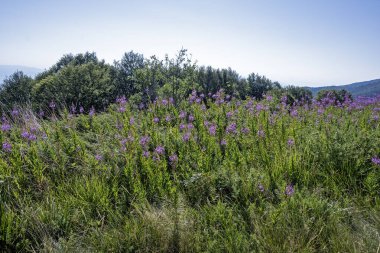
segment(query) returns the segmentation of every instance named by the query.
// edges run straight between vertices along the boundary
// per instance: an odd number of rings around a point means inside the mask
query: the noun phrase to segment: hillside
[[[0,84],[2,84],[4,79],[8,77],[17,71],[21,71],[25,74],[33,77],[44,70],[40,70],[42,69],[32,67],[17,65],[0,65]]]
[[[329,86],[321,87],[304,87],[310,90],[313,94],[314,97],[320,90],[337,90],[344,89],[350,92],[351,92],[354,97],[363,96],[369,96],[369,97],[373,96],[380,95],[380,79],[377,79],[373,80],[354,83],[346,85]]]

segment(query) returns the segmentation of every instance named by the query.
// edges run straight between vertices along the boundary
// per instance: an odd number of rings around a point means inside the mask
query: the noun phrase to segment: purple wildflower
[[[96,153],[95,158],[97,161],[101,161],[103,158],[103,156],[99,154],[97,154]]]
[[[227,118],[231,118],[233,116],[233,112],[231,111],[229,112],[227,112],[226,115]]]
[[[256,111],[259,112],[260,112],[260,111],[265,109],[264,105],[263,105],[259,103],[256,105]]]
[[[228,125],[226,129],[226,132],[229,133],[235,133],[233,134],[237,133],[237,130],[236,123],[232,123]]]
[[[225,139],[222,139],[220,143],[220,145],[225,146],[227,145],[227,143]]]
[[[118,108],[118,112],[123,113],[126,111],[126,107],[125,106],[121,106],[119,107]]]
[[[134,117],[131,117],[129,121],[130,125],[134,125],[135,121]]]
[[[186,128],[186,125],[184,124],[180,124],[179,128],[181,132],[182,131]]]
[[[141,137],[140,141],[140,145],[144,147],[149,143],[150,139],[150,137],[148,136],[144,136],[142,137]]]
[[[224,99],[222,98],[218,99],[216,101],[217,106],[218,105],[220,105],[224,103]]]
[[[291,147],[295,144],[295,143],[294,139],[289,138],[287,142],[288,146]]]
[[[186,133],[182,136],[182,140],[186,142],[188,142],[190,140],[191,134],[190,133]]]
[[[11,113],[12,116],[15,116],[19,115],[19,111],[15,108],[14,108]]]
[[[38,114],[40,117],[44,117],[45,114],[43,110],[40,110]]]
[[[29,141],[33,141],[37,140],[37,136],[33,134],[29,134],[29,136],[27,137]]]
[[[191,95],[189,98],[189,103],[191,104],[195,101],[196,97],[195,95]]]
[[[49,106],[53,111],[56,107],[56,105],[54,101],[51,101],[49,104]]]
[[[179,116],[180,119],[184,119],[185,118],[187,113],[185,111],[181,111],[179,115]]]
[[[285,190],[285,194],[288,196],[290,196],[294,194],[294,189],[293,185],[290,184],[286,186]]]
[[[380,158],[378,157],[373,157],[371,160],[373,164],[378,165],[380,165]]]
[[[84,113],[84,108],[81,106],[80,105],[79,111],[81,114]]]
[[[245,127],[241,129],[241,132],[244,134],[249,134],[250,131],[249,128]]]
[[[124,145],[122,146],[126,145],[127,141],[128,143],[130,139],[129,138],[125,138],[120,141],[121,145]]]
[[[21,133],[21,137],[27,139],[29,138],[30,134],[29,132],[25,131]]]
[[[159,121],[160,121],[158,117],[155,117],[153,120],[154,123],[159,123]]]
[[[11,152],[12,150],[12,145],[11,144],[7,142],[3,142],[2,147],[2,149],[6,152]]]
[[[150,152],[148,151],[143,151],[143,156],[147,158],[150,157]]]
[[[287,100],[287,96],[282,96],[281,98],[281,102],[286,104]]]
[[[193,115],[189,115],[188,118],[189,122],[193,122],[195,118],[194,117]]]
[[[169,161],[172,166],[175,166],[177,164],[178,160],[178,156],[176,154],[172,154],[174,155],[169,156]]]
[[[155,148],[155,152],[160,155],[163,155],[165,152],[165,148],[162,146],[158,146]]]
[[[72,114],[76,114],[76,107],[73,103],[70,107],[70,111]]]
[[[258,130],[257,133],[258,137],[263,138],[265,137],[265,133],[264,130]]]
[[[213,136],[215,136],[216,132],[216,126],[217,125],[213,124],[209,127],[208,131],[209,129],[209,134]]]
[[[89,112],[89,116],[91,116],[91,117],[95,115],[95,109],[96,108],[92,107]]]
[[[296,109],[292,109],[294,110],[291,110],[290,115],[293,117],[297,117],[298,115],[298,111]]]
[[[187,126],[187,129],[190,130],[194,129],[194,125],[191,123],[190,122]]]
[[[10,130],[11,129],[11,125],[9,123],[5,122],[1,125],[1,131],[5,132]]]
[[[170,122],[171,120],[171,116],[170,115],[166,115],[165,120],[167,121],[165,122]]]
[[[162,103],[164,106],[168,105],[168,100],[164,99],[162,99]]]
[[[125,96],[124,95],[122,96],[117,98],[116,101],[118,103],[121,105],[125,105],[127,102],[127,100]]]

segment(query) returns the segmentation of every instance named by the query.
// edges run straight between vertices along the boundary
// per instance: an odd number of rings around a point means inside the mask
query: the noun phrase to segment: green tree
[[[172,97],[176,103],[186,98],[190,94],[191,90],[195,88],[195,76],[196,64],[192,62],[188,54],[186,49],[181,49],[178,53],[175,58],[171,59],[167,56],[165,57],[166,77],[166,88],[170,89],[170,94],[164,94],[171,97]]]
[[[311,102],[312,96],[312,92],[306,88],[293,86],[288,86],[286,87],[285,88],[285,93],[287,96],[287,102],[288,104],[292,104],[297,101],[300,102],[308,103]]]
[[[115,69],[113,75],[114,81],[115,79],[116,91],[117,95],[125,95],[128,97],[138,92],[136,85],[136,71],[140,69],[144,68],[145,62],[144,55],[140,54],[131,51],[124,54],[121,60],[114,63]]]
[[[26,104],[30,102],[32,98],[31,93],[32,88],[33,84],[33,79],[22,72],[18,71],[11,75],[11,76],[4,80],[3,84],[0,89],[0,101],[2,107],[11,107],[17,105]]]
[[[273,89],[275,87],[273,86],[278,86],[278,83],[274,84],[268,79],[264,76],[261,76],[257,74],[253,73],[248,76],[247,81],[247,89],[248,89],[247,93],[248,95],[256,98],[257,99],[262,99],[264,94]]]
[[[33,93],[34,101],[37,106],[47,106],[52,101],[59,105],[65,106],[80,105],[87,109],[93,106],[97,109],[103,109],[115,100],[115,88],[111,76],[112,67],[103,63],[98,63],[91,62],[79,65],[72,63],[62,68],[58,73],[50,75],[37,82],[33,88]]]
[[[69,65],[73,65],[76,66],[85,64],[89,63],[100,64],[104,64],[104,61],[100,61],[97,57],[95,52],[87,52],[83,54],[82,53],[75,55],[69,54],[65,55],[59,59],[57,63],[52,66],[52,67],[36,76],[36,80],[38,81],[43,79],[50,75],[58,73],[59,71]]]
[[[163,86],[165,79],[163,62],[153,55],[150,59],[145,61],[143,68],[136,69],[134,74],[135,78],[135,94],[131,97],[131,101],[135,103],[146,103],[152,101],[156,99],[159,88]]]

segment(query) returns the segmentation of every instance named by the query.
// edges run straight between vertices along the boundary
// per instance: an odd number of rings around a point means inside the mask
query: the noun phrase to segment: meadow
[[[59,111],[53,101],[48,109],[35,114],[27,108],[15,108],[2,118],[0,135],[0,249],[7,252],[380,252],[380,98],[361,98],[340,103],[326,99],[320,101],[287,103],[286,99],[267,96],[262,100],[239,100],[226,95],[221,91],[215,94],[200,94],[194,91],[186,101],[176,103],[171,99],[161,99],[136,107],[121,96],[106,112],[89,111],[85,113],[82,108],[72,107]]]

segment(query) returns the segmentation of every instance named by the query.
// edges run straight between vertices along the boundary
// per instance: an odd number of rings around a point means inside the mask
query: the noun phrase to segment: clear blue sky
[[[0,0],[0,64],[21,65],[42,68],[47,68],[56,62],[63,54],[95,51],[99,57],[110,63],[121,58],[124,52],[132,50],[142,53],[146,56],[155,55],[162,57],[167,53],[172,56],[182,47],[187,48],[200,65],[211,65],[215,67],[232,67],[244,76],[252,72],[259,73],[284,84],[313,85],[343,84],[380,78],[380,0],[309,0],[213,1],[209,0],[197,1],[141,1],[51,0]]]

